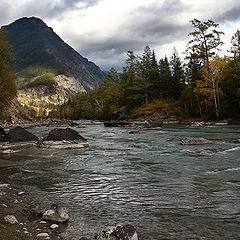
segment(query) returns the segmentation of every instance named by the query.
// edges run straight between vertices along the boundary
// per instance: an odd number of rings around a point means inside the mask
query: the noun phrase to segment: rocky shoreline
[[[44,235],[44,239],[51,239],[56,240],[63,239],[59,234],[65,229],[66,225],[61,225],[57,228],[52,228],[53,222],[42,221],[42,212],[39,212],[37,203],[32,202],[31,198],[28,195],[31,193],[26,192],[22,186],[17,185],[14,180],[10,180],[10,177],[15,171],[13,166],[0,166],[0,208],[0,239],[9,240],[18,240],[22,239],[27,240],[34,240],[40,238]]]

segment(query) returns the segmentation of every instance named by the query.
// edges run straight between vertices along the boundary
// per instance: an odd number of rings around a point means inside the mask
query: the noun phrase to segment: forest
[[[173,50],[172,55],[169,59],[166,56],[158,61],[153,50],[149,46],[145,46],[142,56],[138,56],[132,51],[127,51],[127,57],[125,64],[121,73],[118,73],[113,67],[109,72],[99,88],[95,88],[87,93],[80,93],[61,106],[56,114],[60,117],[76,119],[86,118],[91,119],[111,119],[115,113],[124,108],[128,114],[139,106],[148,104],[157,99],[163,99],[166,101],[177,101],[182,110],[181,118],[219,119],[228,118],[232,118],[236,119],[240,117],[240,31],[238,30],[232,37],[228,56],[219,57],[220,47],[224,44],[221,39],[224,33],[218,30],[220,25],[211,20],[203,22],[197,19],[190,21],[194,30],[189,33],[190,40],[187,45],[185,53],[185,58],[182,62],[175,47]]]

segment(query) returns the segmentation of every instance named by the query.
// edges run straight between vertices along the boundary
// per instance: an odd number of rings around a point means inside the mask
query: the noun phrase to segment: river
[[[18,183],[24,186],[32,199],[39,204],[39,209],[45,209],[53,203],[69,208],[70,221],[62,235],[67,239],[76,240],[83,236],[93,237],[95,233],[105,227],[122,223],[129,223],[135,226],[140,239],[145,240],[176,239],[180,240],[207,239],[240,239],[240,145],[232,143],[229,140],[240,138],[240,125],[218,126],[192,127],[188,125],[164,125],[162,130],[145,131],[140,134],[129,134],[130,129],[120,128],[105,128],[103,124],[88,122],[80,122],[84,127],[75,129],[88,140],[90,147],[82,150],[59,150],[31,149],[1,156],[2,161],[12,162],[18,170],[11,177]],[[195,137],[204,137],[214,141],[214,145],[188,146],[180,145],[181,138],[188,136]],[[52,128],[42,127],[37,127],[30,130],[37,135],[45,134]],[[34,173],[26,173],[22,170],[30,170]]]

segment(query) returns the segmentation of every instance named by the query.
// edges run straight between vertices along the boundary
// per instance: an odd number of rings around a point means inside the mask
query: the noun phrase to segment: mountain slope
[[[71,47],[67,44],[54,32],[52,28],[48,27],[41,19],[33,17],[28,18],[24,17],[4,27],[8,32],[8,37],[9,41],[13,46],[13,50],[16,54],[16,72],[21,74],[25,69],[31,67],[35,68],[39,66],[45,68],[51,66],[55,76],[59,74],[63,74],[67,76],[76,78],[83,86],[87,90],[99,85],[105,75],[98,66],[83,57]]]

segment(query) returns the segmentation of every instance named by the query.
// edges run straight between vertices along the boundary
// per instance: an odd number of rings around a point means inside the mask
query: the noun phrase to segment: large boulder
[[[41,148],[47,148],[64,149],[81,148],[88,147],[89,145],[86,139],[83,137],[76,131],[70,128],[60,129],[62,128],[56,128],[49,132],[47,136],[40,140],[38,146]]]
[[[132,225],[128,224],[121,226],[117,226],[109,227],[95,234],[94,239],[99,240],[138,240],[138,238],[136,230]]]
[[[198,145],[209,144],[213,144],[213,141],[203,138],[190,137],[186,137],[181,140],[181,145]]]
[[[59,208],[56,204],[52,204],[52,206],[46,211],[44,213],[42,217],[45,220],[47,220],[55,222],[65,222],[69,220],[68,210],[65,208]]]
[[[11,128],[8,133],[7,133],[3,139],[3,141],[12,143],[23,142],[38,141],[38,137],[37,137],[33,134],[29,132],[20,126],[16,126],[18,127]]]

